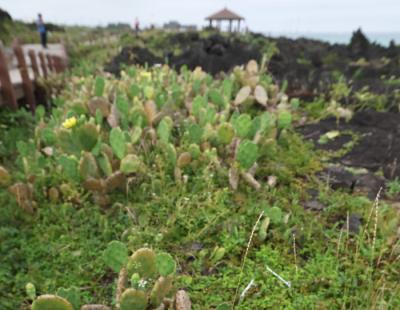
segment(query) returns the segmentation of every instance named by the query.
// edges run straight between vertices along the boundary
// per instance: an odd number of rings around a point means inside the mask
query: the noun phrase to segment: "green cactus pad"
[[[59,288],[57,291],[57,296],[61,297],[65,299],[73,305],[74,309],[80,309],[81,302],[80,289],[74,286],[67,288]]]
[[[91,178],[95,178],[95,179],[99,177],[99,172],[96,160],[92,154],[88,152],[84,152],[79,163],[79,173],[82,179],[85,180],[91,177]]]
[[[277,125],[279,129],[286,129],[290,127],[292,122],[292,116],[290,112],[288,111],[281,111],[278,116],[277,123]]]
[[[98,76],[97,78],[96,76],[94,91],[96,96],[98,97],[102,97],[104,93],[105,85],[105,79],[102,77]]]
[[[191,155],[193,159],[198,159],[200,157],[201,153],[200,147],[196,144],[192,144],[190,145],[188,150]]]
[[[140,139],[142,135],[142,131],[143,132],[141,127],[137,126],[135,126],[131,132],[131,142],[132,144],[136,144]]]
[[[116,127],[111,130],[109,140],[110,140],[110,144],[114,153],[119,159],[123,159],[126,153],[126,143],[124,134],[120,128]]]
[[[240,116],[233,120],[233,125],[235,129],[238,136],[243,139],[247,137],[249,135],[251,128],[252,124],[252,120],[250,115],[246,114],[241,114]]]
[[[235,131],[232,125],[228,123],[224,123],[219,126],[217,134],[218,137],[218,141],[223,144],[226,145],[231,143],[233,138],[234,138],[235,132]]]
[[[157,272],[156,261],[156,256],[153,250],[146,248],[141,248],[134,253],[128,260],[127,266],[128,276],[130,277],[132,274],[137,273],[143,278],[150,278],[154,276]]]
[[[223,107],[225,106],[225,102],[224,99],[220,93],[215,89],[211,89],[208,94],[209,97],[212,103],[213,103],[217,106],[222,108]]]
[[[126,174],[135,173],[139,173],[137,172],[143,171],[143,164],[141,160],[135,155],[131,154],[129,154],[121,160],[120,169],[120,171]]]
[[[81,126],[76,130],[75,134],[80,147],[82,149],[86,151],[90,151],[94,148],[98,141],[98,136],[99,134],[95,124],[87,123]]]
[[[147,307],[147,302],[148,304],[147,298],[144,292],[133,289],[129,289],[125,290],[121,297],[120,304],[120,310],[145,310]]]
[[[193,143],[200,144],[202,140],[204,131],[202,127],[195,123],[188,125],[188,135],[190,143]]]
[[[166,143],[168,143],[170,139],[172,127],[172,122],[171,118],[167,117],[165,117],[165,118],[161,120],[157,128],[157,134],[160,140]]]
[[[109,157],[103,151],[97,159],[98,165],[102,171],[104,175],[108,177],[109,176],[111,175],[113,171],[111,163]]]
[[[74,310],[73,306],[65,299],[61,297],[53,295],[43,295],[39,297],[33,302],[32,306],[32,310]]]
[[[156,264],[158,272],[160,275],[165,277],[169,275],[174,274],[176,270],[176,263],[172,256],[170,254],[166,253],[158,253],[156,256]]]
[[[152,306],[157,307],[162,303],[164,299],[171,291],[173,287],[172,284],[172,277],[168,276],[169,277],[160,277],[156,282],[151,292],[150,297],[150,301],[152,305]]]
[[[123,116],[127,116],[129,112],[129,104],[127,100],[124,96],[120,95],[118,95],[116,101],[116,106],[118,110]]]
[[[256,161],[258,158],[258,148],[256,144],[251,141],[247,140],[243,140],[239,145],[236,156],[236,158],[242,168],[246,169],[250,169]]]
[[[128,259],[128,250],[125,245],[121,242],[117,241],[111,241],[106,248],[103,253],[103,259],[106,264],[115,272],[119,272],[123,266],[127,263]]]

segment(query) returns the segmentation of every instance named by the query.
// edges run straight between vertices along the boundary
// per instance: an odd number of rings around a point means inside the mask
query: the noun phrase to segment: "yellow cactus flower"
[[[71,117],[67,119],[63,122],[62,126],[67,129],[73,128],[77,123],[77,121],[76,117]]]
[[[148,78],[146,79],[151,79],[152,75],[151,72],[145,71],[141,71],[140,74],[141,77],[145,79]]]

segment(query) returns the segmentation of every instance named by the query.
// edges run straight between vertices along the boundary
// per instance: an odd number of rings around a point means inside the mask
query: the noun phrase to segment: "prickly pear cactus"
[[[166,253],[158,253],[156,256],[156,264],[158,273],[162,276],[166,277],[166,276],[174,274],[176,270],[176,263],[172,256],[170,254]]]
[[[83,180],[85,180],[89,178],[95,178],[95,179],[99,177],[99,172],[96,160],[92,154],[88,152],[84,152],[79,163],[79,174]]]
[[[251,94],[251,88],[250,86],[246,86],[242,88],[241,88],[237,94],[234,103],[236,104],[234,105],[239,105],[243,104],[246,100],[248,100]]]
[[[170,139],[173,122],[171,118],[169,117],[165,117],[165,118],[161,120],[158,126],[157,130],[157,134],[160,140],[166,143],[168,143]]]
[[[11,181],[11,176],[9,172],[2,166],[0,166],[0,186],[8,186]]]
[[[115,272],[119,272],[123,266],[127,263],[128,259],[128,250],[125,245],[121,242],[117,241],[111,241],[103,253],[103,259],[106,264]]]
[[[171,291],[173,286],[172,285],[172,277],[168,276],[169,277],[160,277],[156,282],[151,292],[150,297],[150,301],[152,305],[152,306],[157,307],[162,303],[164,299]]]
[[[105,85],[105,79],[103,77],[99,76],[97,78],[96,76],[94,91],[96,96],[98,97],[102,97],[104,93]]]
[[[121,160],[120,169],[120,171],[126,174],[135,173],[136,173],[140,172],[144,170],[144,165],[140,159],[139,158],[139,157],[133,154],[129,154]]]
[[[220,125],[217,132],[218,140],[221,143],[225,145],[230,144],[235,135],[235,131],[232,125],[228,123],[224,123]]]
[[[91,116],[96,116],[97,111],[100,111],[102,118],[106,118],[110,115],[111,111],[111,106],[110,102],[107,101],[107,99],[98,97],[93,97],[88,103],[88,108]]]
[[[292,122],[292,114],[288,111],[281,111],[278,116],[277,123],[277,125],[279,129],[285,129],[289,128]]]
[[[137,290],[133,289],[129,289],[125,290],[121,297],[120,304],[120,310],[146,310],[148,301],[147,300],[146,294],[142,291]]]
[[[236,158],[242,168],[246,169],[250,169],[254,164],[256,161],[258,157],[258,148],[256,144],[251,141],[247,140],[243,140],[239,145],[236,156]]]
[[[251,129],[252,123],[251,116],[247,114],[241,114],[240,116],[236,118],[233,122],[233,125],[235,129],[238,136],[243,139],[247,137]]]
[[[126,143],[124,134],[120,128],[116,127],[111,130],[109,140],[110,140],[110,144],[114,153],[119,159],[123,159],[126,153]]]
[[[156,260],[156,256],[153,250],[146,248],[141,248],[134,253],[128,260],[127,267],[128,277],[137,272],[142,278],[150,278],[154,276],[157,272]]]
[[[90,151],[94,148],[97,143],[99,134],[96,125],[95,125],[91,123],[86,123],[81,126],[77,129],[75,133],[80,147],[84,150],[86,151]]]
[[[191,156],[194,160],[198,159],[201,155],[201,151],[199,146],[196,144],[191,144],[188,149],[188,151],[191,155]]]
[[[43,295],[39,297],[33,302],[32,306],[32,310],[74,310],[73,306],[65,299],[61,297],[53,295]]]
[[[177,162],[177,167],[179,168],[183,168],[187,166],[191,163],[192,159],[191,153],[187,152],[185,152],[179,155]]]

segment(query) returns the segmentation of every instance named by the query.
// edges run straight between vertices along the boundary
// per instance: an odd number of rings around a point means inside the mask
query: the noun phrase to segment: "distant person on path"
[[[135,31],[136,36],[138,36],[138,34],[140,30],[140,26],[138,18],[136,18],[135,21],[134,25]]]
[[[43,48],[47,48],[47,33],[45,25],[43,19],[42,14],[39,13],[38,15],[37,26],[40,37],[41,43],[43,47]]]

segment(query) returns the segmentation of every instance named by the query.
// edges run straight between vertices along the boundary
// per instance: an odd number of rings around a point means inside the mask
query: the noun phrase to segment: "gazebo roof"
[[[237,14],[231,11],[226,8],[225,8],[222,10],[218,11],[218,12],[207,17],[206,20],[244,20],[244,18]]]

